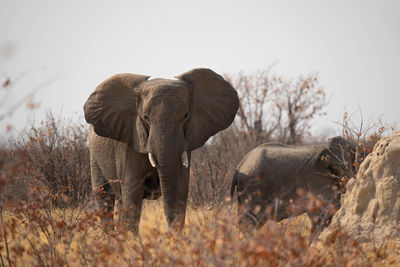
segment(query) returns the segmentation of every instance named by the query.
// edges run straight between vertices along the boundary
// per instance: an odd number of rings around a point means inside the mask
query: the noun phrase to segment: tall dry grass
[[[278,223],[270,222],[256,232],[244,235],[238,231],[234,212],[228,203],[215,210],[190,206],[188,210],[185,228],[182,233],[168,232],[160,201],[146,202],[140,226],[140,236],[136,237],[116,223],[116,231],[105,232],[101,229],[99,219],[103,215],[91,209],[60,209],[46,206],[45,201],[37,199],[38,203],[30,204],[4,212],[0,234],[7,237],[8,254],[2,241],[0,251],[3,265],[69,266],[73,265],[96,266],[208,266],[280,266],[376,266],[400,263],[399,246],[388,241],[380,247],[363,246],[343,233],[339,233],[332,237],[332,242],[323,248],[311,248],[308,242],[310,222],[305,216]]]

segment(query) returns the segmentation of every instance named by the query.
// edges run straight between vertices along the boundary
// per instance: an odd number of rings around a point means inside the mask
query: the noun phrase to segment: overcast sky
[[[320,130],[327,126],[336,127],[331,121],[338,121],[345,111],[354,112],[361,108],[365,118],[382,119],[387,122],[400,122],[399,102],[400,98],[400,1],[348,1],[259,1],[255,0],[239,1],[205,1],[80,1],[0,0],[0,77],[21,78],[14,84],[13,91],[0,108],[0,114],[25,95],[40,87],[33,100],[40,102],[40,108],[33,112],[22,107],[9,118],[0,122],[0,133],[4,134],[5,125],[11,124],[19,130],[29,119],[41,120],[45,111],[49,109],[66,117],[82,118],[82,107],[88,96],[101,81],[116,73],[127,72],[170,78],[195,67],[208,67],[219,73],[251,72],[274,65],[273,71],[289,78],[317,72],[329,98],[328,115],[316,121],[315,128]]]

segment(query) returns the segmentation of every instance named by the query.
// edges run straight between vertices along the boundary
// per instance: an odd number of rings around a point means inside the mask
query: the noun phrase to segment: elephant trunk
[[[160,179],[161,189],[163,200],[164,211],[169,227],[175,228],[179,230],[184,226],[186,207],[187,195],[187,191],[188,185],[185,181],[186,179],[180,173],[180,172],[176,166],[162,166],[158,167]]]
[[[152,165],[157,168],[160,180],[161,190],[163,200],[164,212],[169,226],[177,229],[181,229],[184,226],[186,206],[188,191],[190,153],[185,150],[186,143],[184,137],[182,127],[167,127],[165,126],[159,129],[153,128],[150,135],[149,160]]]

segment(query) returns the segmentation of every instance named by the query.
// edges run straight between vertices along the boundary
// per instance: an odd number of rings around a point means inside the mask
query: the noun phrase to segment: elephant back
[[[308,172],[315,163],[320,153],[325,147],[324,145],[302,146],[292,146],[279,143],[265,143],[250,151],[239,164],[237,170],[241,173],[251,176],[257,175],[262,176],[281,176],[286,174],[292,176],[294,171],[300,175],[304,172]]]

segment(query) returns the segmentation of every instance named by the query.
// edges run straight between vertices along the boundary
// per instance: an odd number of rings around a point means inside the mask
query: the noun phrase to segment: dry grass
[[[308,217],[304,215],[277,223],[271,221],[257,231],[248,235],[244,235],[238,232],[234,208],[227,202],[218,210],[188,207],[185,229],[181,234],[168,231],[160,201],[147,201],[144,208],[140,228],[140,236],[136,237],[116,223],[116,231],[105,233],[100,227],[99,218],[103,215],[88,208],[89,204],[78,208],[70,209],[52,208],[31,203],[24,207],[16,207],[4,213],[3,225],[0,232],[3,237],[5,232],[8,239],[9,258],[12,265],[21,266],[29,265],[48,266],[80,265],[99,266],[128,266],[147,265],[188,266],[247,266],[251,265],[276,266],[280,265],[295,266],[370,266],[393,265],[400,263],[399,246],[389,241],[378,248],[359,244],[344,234],[338,234],[332,244],[318,249],[310,247],[308,243],[310,224]],[[4,238],[0,244],[3,265],[8,265]]]

